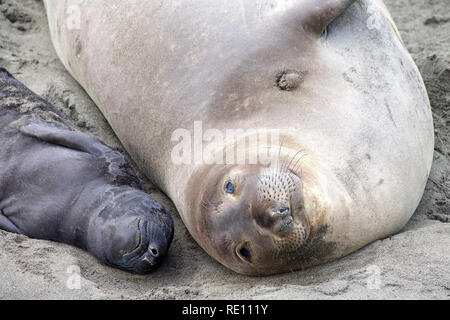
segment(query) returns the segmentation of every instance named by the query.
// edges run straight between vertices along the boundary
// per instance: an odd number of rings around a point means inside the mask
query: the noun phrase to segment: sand
[[[386,2],[406,44],[423,75],[429,94],[434,116],[436,141],[433,168],[421,203],[411,220],[401,232],[388,238],[377,241],[342,259],[303,271],[268,277],[250,277],[239,275],[225,268],[208,256],[192,239],[176,213],[174,217],[176,233],[168,258],[156,272],[148,276],[135,276],[101,265],[90,254],[73,247],[52,242],[36,240],[0,231],[0,299],[245,299],[450,299],[450,228],[448,223],[450,210],[449,158],[450,40],[450,11],[446,0],[387,0]],[[107,123],[94,104],[59,62],[50,40],[43,3],[38,0],[0,0],[0,66],[5,67],[26,85],[61,109],[82,130],[95,135],[111,146],[125,152]],[[147,180],[146,190],[176,212],[174,205]]]

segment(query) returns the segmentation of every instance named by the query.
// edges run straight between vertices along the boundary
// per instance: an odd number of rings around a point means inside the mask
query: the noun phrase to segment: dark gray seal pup
[[[158,266],[167,252],[173,237],[173,222],[171,216],[162,205],[140,189],[140,181],[122,155],[108,147],[97,139],[79,131],[50,104],[29,90],[4,69],[0,69],[0,229],[25,235],[33,238],[50,240],[76,246],[90,252],[103,263],[120,269],[139,274],[147,274]]]

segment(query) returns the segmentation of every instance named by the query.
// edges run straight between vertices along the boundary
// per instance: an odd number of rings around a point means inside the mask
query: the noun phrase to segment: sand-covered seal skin
[[[408,221],[421,199],[432,163],[434,141],[432,116],[426,90],[418,70],[406,49],[382,0],[233,0],[133,1],[111,0],[86,1],[66,0],[44,0],[54,47],[65,67],[84,88],[100,109],[129,153],[151,179],[172,199],[191,234],[208,253],[227,267],[244,274],[263,275],[297,270],[342,257],[376,240],[398,232]],[[271,146],[271,163],[210,163],[196,157],[181,163],[173,161],[172,153],[178,144],[171,139],[178,129],[189,130],[194,141],[195,123],[201,123],[204,134],[208,128],[225,135],[227,130],[244,130],[240,138],[252,139],[249,129],[265,130],[267,136],[277,132],[280,141]],[[222,146],[210,137],[198,143],[206,150],[225,151],[234,145],[226,140]],[[251,159],[260,150],[248,148],[247,155]]]
[[[102,262],[108,265],[138,274],[147,274],[158,266],[168,251],[173,235],[173,222],[171,216],[162,205],[140,189],[140,181],[122,155],[108,147],[95,138],[79,131],[52,106],[24,86],[4,69],[0,69],[0,229],[25,235],[34,238],[50,240],[74,245],[90,252]]]

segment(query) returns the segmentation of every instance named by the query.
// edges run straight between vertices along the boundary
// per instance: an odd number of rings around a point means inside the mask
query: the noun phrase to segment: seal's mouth
[[[144,253],[140,255],[140,260],[144,261],[150,264],[150,265],[154,265],[153,260],[149,259],[148,252],[147,248],[148,248],[149,237],[148,234],[148,222],[146,221],[142,221],[141,217],[139,220],[139,227],[138,231],[139,237],[141,241],[138,245],[139,251]]]
[[[291,232],[294,226],[294,219],[290,216],[286,218],[284,218],[282,223],[280,227],[279,233],[283,234],[287,234]]]
[[[137,241],[136,247],[122,256],[131,270],[138,273],[146,273],[150,271],[160,265],[161,259],[163,255],[161,249],[154,245],[151,245],[150,223],[142,217],[138,219],[136,235]]]
[[[137,243],[134,248],[129,251],[123,253],[124,258],[131,257],[138,255],[140,251],[141,252],[143,247],[146,242],[147,235],[145,231],[146,227],[145,229],[144,223],[145,223],[142,218],[138,218],[137,223],[137,228],[136,235]]]

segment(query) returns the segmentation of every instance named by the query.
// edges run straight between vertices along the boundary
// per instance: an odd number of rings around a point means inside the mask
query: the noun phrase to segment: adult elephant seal
[[[55,108],[23,86],[4,69],[0,69],[0,229],[26,235],[33,238],[46,239],[74,245],[90,252],[102,262],[108,265],[138,274],[146,274],[157,267],[167,252],[173,236],[173,223],[171,217],[164,207],[140,189],[140,182],[122,155],[106,146],[95,138],[76,130],[73,125],[60,116]]]
[[[128,151],[148,176],[172,199],[191,234],[210,255],[228,267],[240,273],[255,275],[273,274],[299,269],[343,256],[371,242],[399,231],[412,215],[422,195],[431,166],[433,150],[433,125],[426,91],[419,73],[402,42],[390,16],[381,1],[310,0],[232,1],[206,0],[184,1],[124,1],[120,0],[78,1],[45,0],[52,38],[57,52],[68,71],[79,81],[99,107]],[[279,137],[266,144],[258,132],[257,146],[247,143],[245,161],[237,161],[231,151],[238,141],[251,140],[259,129],[267,134]],[[220,140],[229,129],[242,129],[238,139]],[[270,147],[271,163],[260,160],[261,145]],[[194,136],[184,134],[186,130],[193,130]],[[248,161],[258,156],[259,162]]]

